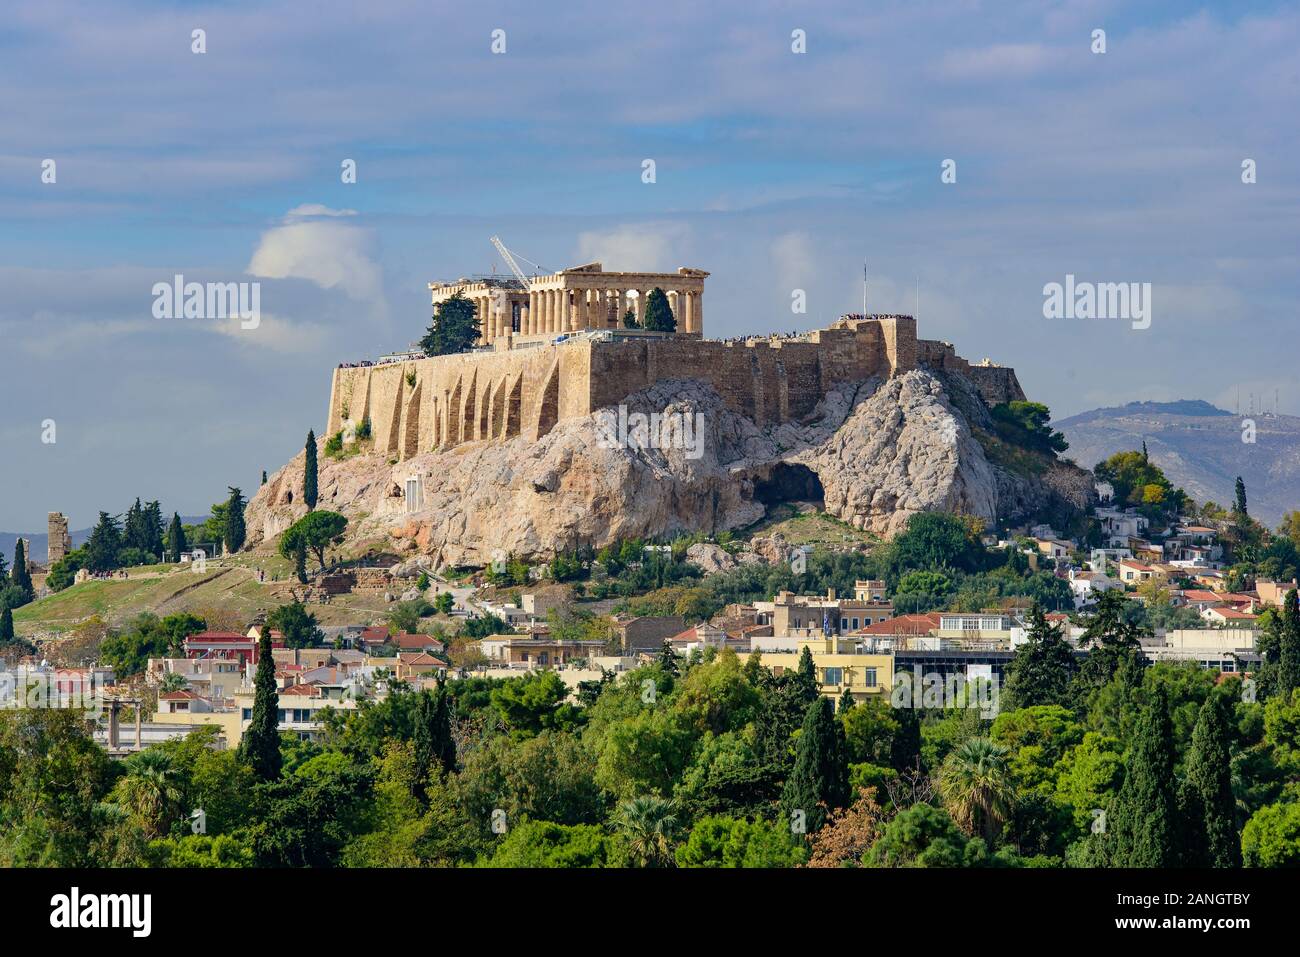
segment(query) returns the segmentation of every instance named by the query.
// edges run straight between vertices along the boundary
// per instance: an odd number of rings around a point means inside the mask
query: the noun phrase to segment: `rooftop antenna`
[[[868,274],[866,261],[864,259],[863,272],[863,318],[866,319],[868,314],[867,309]]]

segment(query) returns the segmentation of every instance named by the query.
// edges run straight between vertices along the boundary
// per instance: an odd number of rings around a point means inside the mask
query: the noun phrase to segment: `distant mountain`
[[[12,563],[16,541],[20,537],[31,541],[31,559],[44,564],[48,555],[48,533],[4,532],[0,531],[0,553],[5,556],[7,566]],[[90,536],[91,528],[69,531],[74,548],[83,544]],[[207,520],[208,516],[181,516],[182,524],[197,524]]]
[[[1066,436],[1071,448],[1064,454],[1088,469],[1116,452],[1140,448],[1145,439],[1150,457],[1172,481],[1199,502],[1212,500],[1228,508],[1233,502],[1235,479],[1239,474],[1245,481],[1250,514],[1273,527],[1285,511],[1300,509],[1300,417],[1274,414],[1237,415],[1200,400],[1182,400],[1174,402],[1134,402],[1123,406],[1093,410],[1052,423]],[[1242,442],[1246,420],[1254,419],[1255,443]]]

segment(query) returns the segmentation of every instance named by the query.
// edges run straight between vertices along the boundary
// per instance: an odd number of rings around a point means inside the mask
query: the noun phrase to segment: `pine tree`
[[[1297,596],[1297,591],[1293,589],[1288,592],[1284,601],[1281,629],[1279,636],[1279,654],[1273,692],[1289,699],[1293,691],[1300,686],[1300,600]]]
[[[1213,694],[1201,705],[1185,764],[1186,770],[1183,806],[1183,819],[1187,827],[1187,836],[1184,842],[1184,865],[1235,868],[1242,866],[1239,834],[1236,825],[1236,804],[1231,783],[1230,730],[1227,701],[1222,694]]]
[[[118,567],[117,556],[122,546],[120,529],[117,518],[101,511],[97,522],[85,546],[86,567],[95,572],[106,572]]]
[[[243,547],[246,537],[246,530],[244,513],[246,502],[242,495],[242,489],[235,487],[229,487],[230,496],[226,504],[223,540],[227,550],[232,554],[239,551]]]
[[[317,445],[313,430],[309,430],[305,447],[304,483],[303,490],[304,501],[309,511],[315,508],[318,498],[318,480]]]
[[[425,355],[432,356],[463,352],[471,348],[481,335],[480,323],[474,303],[459,292],[438,305],[429,328],[419,343]]]
[[[1074,655],[1058,629],[1049,623],[1040,604],[1036,601],[1030,611],[1029,620],[1030,626],[1027,641],[1020,646],[1008,667],[1007,690],[1015,708],[1055,704],[1069,707],[1071,703],[1070,685],[1075,667]]]
[[[15,632],[12,612],[7,604],[0,604],[0,647],[4,647],[13,643],[15,639]]]
[[[677,324],[666,295],[661,288],[657,287],[651,290],[646,299],[642,322],[643,327],[648,330],[671,332],[675,331]]]
[[[783,810],[788,814],[800,811],[804,812],[807,830],[810,834],[821,828],[829,811],[847,806],[849,798],[847,748],[842,724],[835,719],[829,699],[820,696],[808,708],[798,742],[794,767],[786,782],[783,798]]]
[[[258,661],[254,684],[254,700],[251,721],[240,742],[239,755],[263,781],[271,781],[280,777],[282,761],[278,725],[278,696],[269,627],[264,627],[259,642]]]
[[[179,563],[182,555],[188,548],[186,538],[179,514],[175,512],[168,531],[167,542],[168,555],[170,562]]]
[[[34,600],[35,594],[25,551],[24,540],[20,537],[15,544],[15,556],[11,576],[12,582],[22,593],[20,604],[25,604]]]
[[[1178,802],[1175,790],[1174,762],[1175,748],[1166,692],[1162,685],[1156,685],[1150,694],[1150,700],[1137,719],[1126,763],[1126,773],[1115,802],[1114,812],[1107,818],[1111,840],[1109,864],[1116,867],[1157,868],[1178,866],[1181,862],[1178,829]]]

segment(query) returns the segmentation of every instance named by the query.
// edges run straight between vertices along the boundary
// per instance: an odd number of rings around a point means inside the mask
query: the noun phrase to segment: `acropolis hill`
[[[1012,370],[987,361],[975,366],[960,358],[949,343],[918,339],[914,317],[847,315],[828,328],[792,338],[760,337],[722,342],[703,338],[703,289],[707,271],[684,267],[672,273],[605,272],[598,262],[532,280],[527,293],[513,280],[485,279],[429,284],[435,306],[459,292],[476,305],[483,348],[470,353],[429,358],[405,358],[383,364],[336,368],[331,389],[327,435],[369,419],[377,452],[404,458],[469,442],[544,437],[559,421],[586,416],[664,380],[693,379],[710,383],[728,408],[762,427],[800,419],[810,414],[834,386],[875,376],[892,377],[917,368],[958,372],[974,384],[989,405],[1025,398]],[[618,327],[628,307],[638,314],[649,290],[663,288],[679,320],[678,333],[658,333]]]
[[[669,273],[608,272],[595,262],[532,279],[485,277],[429,284],[434,307],[458,293],[474,303],[482,340],[471,352],[434,357],[407,352],[334,370],[326,436],[345,436],[342,456],[319,455],[319,508],[342,512],[350,519],[344,553],[370,551],[427,556],[434,565],[483,565],[504,554],[540,560],[581,545],[743,528],[762,518],[774,503],[794,499],[819,503],[829,514],[877,535],[892,535],[917,511],[941,509],[998,521],[1086,503],[1093,492],[1089,474],[1049,456],[1027,467],[1025,455],[1002,445],[989,408],[1024,396],[1013,370],[988,361],[970,364],[947,343],[917,338],[916,319],[905,315],[846,315],[824,329],[793,335],[711,340],[704,337],[704,270],[685,267]],[[251,542],[270,539],[307,511],[302,502],[304,457],[301,453],[260,488],[247,509]],[[692,422],[699,446],[608,439],[608,409]],[[649,291],[663,290],[678,325],[673,333],[622,327],[629,308],[640,320]]]

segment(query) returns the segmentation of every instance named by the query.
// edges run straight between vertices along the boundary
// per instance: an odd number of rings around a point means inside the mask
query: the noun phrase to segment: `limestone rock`
[[[371,547],[409,555],[393,569],[398,580],[448,565],[481,566],[508,554],[538,562],[585,544],[597,549],[621,539],[665,537],[691,532],[713,534],[749,526],[766,514],[766,502],[824,497],[826,512],[883,537],[896,534],[914,513],[935,508],[977,515],[990,522],[1031,512],[1052,501],[1084,501],[1091,494],[1088,473],[1063,464],[1027,479],[991,465],[960,406],[972,403],[971,394],[925,370],[837,386],[803,419],[765,428],[726,406],[709,384],[696,380],[669,380],[623,400],[629,413],[672,413],[693,426],[665,444],[618,440],[601,414],[562,420],[542,438],[466,443],[447,451],[427,452],[390,465],[386,456],[362,453],[340,460],[319,455],[319,508],[341,512],[350,519],[343,551],[357,555]],[[246,514],[250,546],[272,538],[307,511],[286,493],[302,487],[303,457],[301,453],[257,491]],[[775,535],[755,540],[741,561],[779,563],[790,560],[790,543]],[[696,546],[690,552],[693,562],[734,566],[737,561],[715,546]],[[413,477],[422,485],[420,507],[408,512],[403,490]]]
[[[697,543],[690,546],[686,551],[687,561],[696,567],[706,575],[729,570],[736,567],[737,562],[726,550],[717,545],[708,543]]]

